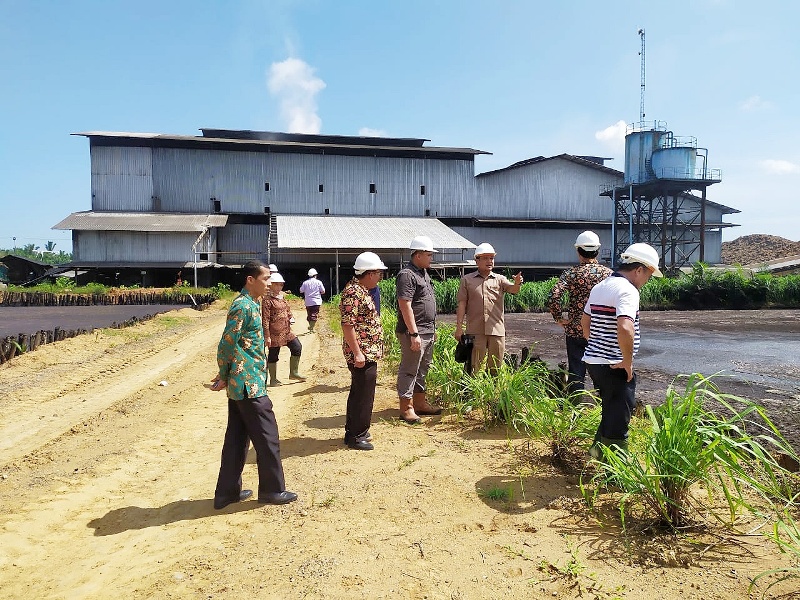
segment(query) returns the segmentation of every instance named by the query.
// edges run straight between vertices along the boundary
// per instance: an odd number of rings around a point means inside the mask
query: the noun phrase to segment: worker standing
[[[602,446],[626,449],[630,419],[636,407],[635,395],[636,381],[632,363],[640,344],[639,319],[640,290],[652,276],[663,277],[658,265],[660,260],[656,249],[644,243],[636,243],[629,246],[621,255],[621,264],[615,272],[592,289],[585,306],[582,321],[584,336],[588,341],[583,360],[600,396],[602,405],[601,421],[589,452],[594,459],[602,458]]]
[[[611,269],[598,263],[597,257],[601,244],[598,235],[591,231],[585,231],[577,237],[574,246],[578,256],[579,264],[563,272],[550,294],[548,308],[555,321],[564,328],[565,332],[568,368],[567,392],[573,401],[580,401],[580,395],[585,389],[586,365],[582,362],[587,342],[583,335],[581,323],[584,306],[591,290],[596,284],[605,279],[612,273]],[[562,308],[565,296],[568,296],[566,317]]]

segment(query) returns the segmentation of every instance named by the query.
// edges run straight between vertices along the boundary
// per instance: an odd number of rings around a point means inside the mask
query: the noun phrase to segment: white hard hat
[[[434,249],[432,240],[427,236],[418,236],[412,239],[409,248],[414,251],[436,252],[438,251]]]
[[[627,248],[621,255],[621,263],[628,263],[639,262],[653,269],[653,276],[658,277],[664,277],[658,267],[659,261],[659,256],[656,250],[651,246],[645,243],[634,243]]]
[[[314,268],[310,268],[308,271],[308,276],[311,277],[318,275],[318,273],[316,269]]]
[[[482,242],[475,249],[474,253],[474,257],[485,254],[489,254],[496,255],[496,252],[492,245],[486,242]]]
[[[274,264],[269,264],[269,269],[271,273],[277,273],[278,271],[278,267]]]
[[[375,270],[383,270],[388,268],[381,260],[378,255],[372,252],[364,252],[357,256],[354,265],[355,274],[361,274],[366,271]]]
[[[285,283],[284,279],[280,273],[275,272],[271,274],[270,279],[270,283]]]
[[[591,231],[583,231],[577,238],[574,244],[575,248],[581,248],[588,251],[594,251],[600,248],[601,245],[600,240],[597,234]]]

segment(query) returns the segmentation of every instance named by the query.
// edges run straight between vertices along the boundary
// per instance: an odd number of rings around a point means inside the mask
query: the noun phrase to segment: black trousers
[[[295,338],[286,344],[290,351],[291,356],[301,356],[302,350],[302,346],[299,338]],[[274,363],[278,362],[279,353],[281,348],[280,346],[276,347],[272,347],[268,348],[268,352],[267,363]]]
[[[576,337],[566,336],[566,346],[568,362],[568,371],[567,390],[570,394],[585,391],[585,384],[586,366],[582,359],[588,342],[584,337]]]
[[[306,306],[307,317],[307,321],[311,322],[315,322],[318,320],[320,309],[320,305],[312,305],[310,306]]]
[[[348,364],[351,375],[351,385],[347,401],[345,431],[345,442],[348,443],[366,438],[369,430],[374,402],[375,391],[377,379],[377,362],[367,361],[361,369]]]
[[[598,431],[598,436],[612,440],[625,440],[628,436],[629,423],[636,407],[635,394],[636,376],[628,383],[625,369],[612,369],[610,365],[604,364],[586,364],[588,371],[601,398],[602,406],[602,413],[600,425]]]
[[[285,491],[285,484],[280,452],[278,428],[271,400],[267,395],[252,399],[234,400],[228,399],[228,420],[222,452],[220,469],[215,494],[216,498],[237,498],[242,488],[241,475],[245,464],[248,445],[251,439],[256,452],[259,479],[258,492],[260,498],[265,494]]]

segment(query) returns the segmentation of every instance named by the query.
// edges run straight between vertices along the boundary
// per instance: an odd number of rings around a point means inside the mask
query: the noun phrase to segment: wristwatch
[[[419,333],[417,332],[410,333],[412,332],[409,333],[410,337],[419,337]]]

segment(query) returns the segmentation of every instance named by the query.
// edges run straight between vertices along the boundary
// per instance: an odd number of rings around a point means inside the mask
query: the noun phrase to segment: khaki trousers
[[[492,375],[496,374],[503,360],[505,345],[505,337],[497,335],[488,335],[476,333],[474,336],[474,343],[471,360],[473,374],[482,366],[485,359],[487,368]]]

